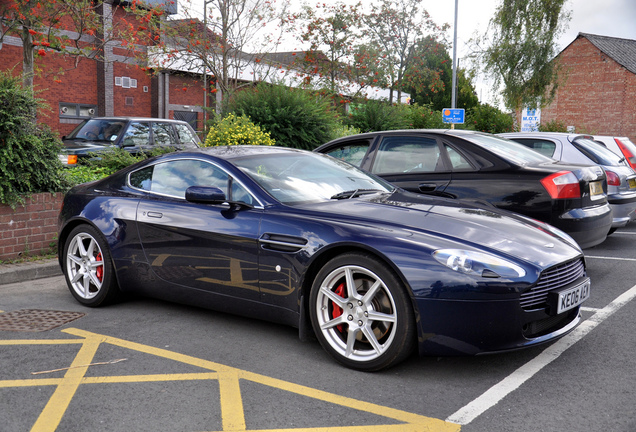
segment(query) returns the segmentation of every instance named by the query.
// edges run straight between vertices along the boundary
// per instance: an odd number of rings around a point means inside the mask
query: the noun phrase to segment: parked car
[[[607,198],[612,210],[612,226],[610,233],[636,219],[636,174],[623,157],[616,154],[596,142],[592,136],[563,133],[547,132],[522,132],[518,133],[504,133],[499,135],[516,141],[545,155],[564,162],[587,164],[595,164],[604,168],[607,178]]]
[[[605,146],[619,156],[624,157],[626,161],[632,169],[636,170],[636,145],[627,137],[601,136],[595,134],[594,140]]]
[[[227,146],[172,153],[144,160],[101,180],[77,186],[67,193],[59,219],[59,258],[70,292],[81,304],[94,307],[110,302],[122,290],[296,326],[305,337],[313,331],[326,351],[345,366],[363,370],[377,370],[399,363],[419,344],[420,354],[473,354],[517,349],[547,342],[570,332],[580,320],[579,307],[591,292],[583,254],[573,239],[547,224],[501,210],[443,198],[409,193],[343,162],[324,155],[295,149],[264,146]]]
[[[63,149],[59,159],[66,165],[75,165],[79,158],[88,157],[98,152],[115,147],[122,148],[134,154],[144,151],[150,151],[158,147],[172,147],[176,149],[197,148],[201,142],[193,129],[187,122],[177,120],[153,118],[107,117],[93,117],[82,122],[67,136],[62,137]]]
[[[314,150],[349,162],[412,192],[476,201],[529,216],[557,227],[569,234],[585,249],[603,242],[612,224],[611,210],[607,202],[605,173],[600,167],[561,163],[539,154],[517,143],[489,134],[463,130],[407,130],[368,133],[341,138],[325,144]]]

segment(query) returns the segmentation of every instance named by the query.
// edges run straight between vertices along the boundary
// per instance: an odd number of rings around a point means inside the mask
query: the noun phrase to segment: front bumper
[[[471,355],[516,350],[548,342],[561,337],[573,330],[580,321],[580,306],[551,317],[545,310],[525,311],[519,306],[519,300],[485,301],[471,301],[418,298],[416,302],[420,316],[418,332],[419,348],[420,355],[450,356],[455,355]]]

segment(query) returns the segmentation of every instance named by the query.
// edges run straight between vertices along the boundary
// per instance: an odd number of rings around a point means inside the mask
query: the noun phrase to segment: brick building
[[[116,43],[109,43],[104,48],[104,61],[82,58],[75,67],[70,59],[51,50],[46,50],[46,56],[36,59],[36,66],[42,73],[36,74],[33,85],[37,96],[51,109],[40,112],[38,121],[45,123],[62,135],[68,134],[85,118],[95,116],[135,116],[184,119],[191,122],[197,131],[202,128],[204,98],[203,81],[200,75],[177,71],[162,71],[153,76],[142,70],[137,59],[131,56],[130,52]],[[0,70],[12,70],[14,74],[22,73],[23,52],[21,38],[5,34],[0,45]],[[105,29],[113,28],[113,22],[122,18],[123,10],[117,7],[119,0],[106,0],[100,11]],[[55,79],[46,71],[57,71],[61,68],[67,70]],[[209,95],[208,106],[215,103],[214,97]],[[0,0],[0,5],[7,5],[12,0]],[[166,11],[176,14],[176,9]]]
[[[636,140],[636,40],[623,39],[582,33],[556,57],[563,69],[561,77],[564,82],[559,88],[553,102],[541,110],[541,120],[543,124],[555,120],[574,127],[575,132],[602,135],[627,136]]]
[[[114,40],[104,45],[103,60],[81,58],[76,66],[73,59],[48,49],[36,61],[36,67],[43,72],[34,77],[34,89],[39,97],[51,109],[39,112],[38,121],[46,124],[62,135],[68,134],[84,119],[95,116],[130,116],[178,119],[190,122],[197,131],[203,131],[204,107],[215,107],[222,95],[214,90],[214,77],[208,73],[207,81],[203,79],[201,63],[187,58],[181,58],[151,75],[144,71],[147,64],[141,64],[121,42]],[[294,87],[301,84],[290,53],[279,53],[279,57],[268,54],[257,54],[262,58],[268,57],[266,62],[243,60],[233,73],[233,80],[244,82],[266,81],[280,83]],[[21,39],[13,34],[4,34],[0,46],[0,70],[12,70],[15,75],[22,73],[23,52]],[[118,6],[131,4],[129,0],[104,0],[95,2],[102,20],[101,31],[105,35],[125,19],[125,11]],[[371,99],[388,99],[389,89],[368,86],[362,92]],[[168,0],[144,0],[148,5],[164,7],[167,14],[177,14],[176,2]],[[3,6],[12,4],[16,0],[0,0],[0,14]],[[84,35],[81,39],[84,44],[91,44],[90,36]],[[147,55],[152,47],[136,46]],[[77,38],[78,34],[67,30],[71,39]],[[59,69],[66,69],[65,73],[53,78]],[[405,102],[410,95],[403,93],[400,102]],[[204,80],[208,91],[204,93]],[[0,25],[0,36],[4,29]],[[244,53],[246,60],[250,55]]]

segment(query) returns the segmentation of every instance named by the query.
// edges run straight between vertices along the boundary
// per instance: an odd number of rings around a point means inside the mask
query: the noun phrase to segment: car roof
[[[593,135],[579,133],[557,132],[545,132],[536,131],[532,132],[514,132],[500,133],[496,135],[506,137],[515,137],[534,136],[543,137],[566,138],[570,142],[578,138],[582,138],[593,139]]]
[[[302,153],[312,153],[305,150],[278,146],[256,145],[229,145],[227,146],[222,146],[202,147],[197,149],[187,150],[178,154],[185,155],[195,153],[200,153],[228,160],[243,157],[257,155],[281,154]]]
[[[174,119],[162,118],[140,117],[118,116],[101,116],[99,117],[92,117],[86,120],[108,120],[131,121],[159,121],[164,122],[187,123],[186,121]]]
[[[318,147],[317,150],[332,143],[343,141],[349,141],[353,139],[366,139],[382,135],[414,134],[427,134],[451,136],[461,136],[484,135],[493,135],[486,133],[472,130],[456,129],[403,129],[399,130],[375,131],[341,137],[328,142]]]

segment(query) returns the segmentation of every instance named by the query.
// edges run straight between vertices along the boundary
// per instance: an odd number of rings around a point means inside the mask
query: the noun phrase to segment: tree
[[[438,27],[424,9],[420,7],[422,0],[382,0],[379,6],[373,6],[373,11],[364,16],[365,32],[370,39],[370,43],[378,47],[381,52],[381,66],[389,82],[390,94],[390,103],[393,99],[393,91],[397,89],[397,100],[401,99],[401,90],[406,72],[414,62],[417,43],[427,35],[440,35],[447,30],[447,26]]]
[[[558,66],[554,59],[557,52],[556,42],[570,18],[570,13],[564,10],[565,0],[503,0],[489,24],[487,32],[482,38],[489,46],[481,53],[486,72],[492,76],[496,89],[503,85],[502,97],[506,107],[516,110],[524,106],[536,107],[538,105],[545,106],[554,98],[558,85]]]
[[[410,94],[413,101],[420,105],[429,105],[436,110],[451,107],[452,87],[452,61],[448,52],[449,47],[444,41],[439,41],[432,36],[427,36],[416,43],[414,51],[414,58],[404,76],[402,89]],[[472,75],[467,71],[459,68],[457,76],[457,107],[468,109],[480,104],[472,82]]]
[[[286,1],[281,11],[275,8],[274,2],[267,0],[204,0],[204,22],[195,17],[202,13],[193,9],[192,4],[189,0],[182,3],[183,11],[179,17],[152,22],[152,34],[159,35],[159,41],[151,50],[149,67],[155,71],[165,68],[189,71],[195,73],[214,76],[215,86],[210,91],[217,94],[217,100],[221,100],[235,90],[239,83],[262,80],[272,73],[272,63],[264,60],[267,52],[272,52],[280,43],[284,21]],[[266,27],[272,25],[276,26],[278,34],[267,31]]]
[[[16,36],[21,39],[23,51],[22,82],[25,88],[32,90],[34,77],[37,71],[36,60],[55,52],[65,55],[67,68],[75,68],[81,59],[88,58],[105,61],[107,52],[119,44],[120,40],[134,40],[139,30],[132,21],[125,18],[132,18],[122,7],[106,2],[90,0],[67,1],[63,0],[12,0],[3,2],[0,6],[0,43],[8,36]],[[158,15],[164,13],[159,9],[153,9],[146,6],[143,12]],[[64,72],[63,68],[53,71],[43,71],[54,76]],[[122,18],[118,20],[110,19],[117,13]],[[139,0],[131,1],[133,9]]]
[[[337,3],[332,5],[319,4],[314,7],[304,5],[301,13],[291,16],[289,21],[293,26],[292,30],[301,44],[308,46],[292,65],[295,69],[299,70],[305,83],[314,87],[326,89],[333,94],[344,93],[352,96],[359,92],[361,88],[370,83],[363,71],[367,69],[371,53],[355,47],[361,36],[359,25],[361,16],[359,9],[362,4],[348,5]]]

